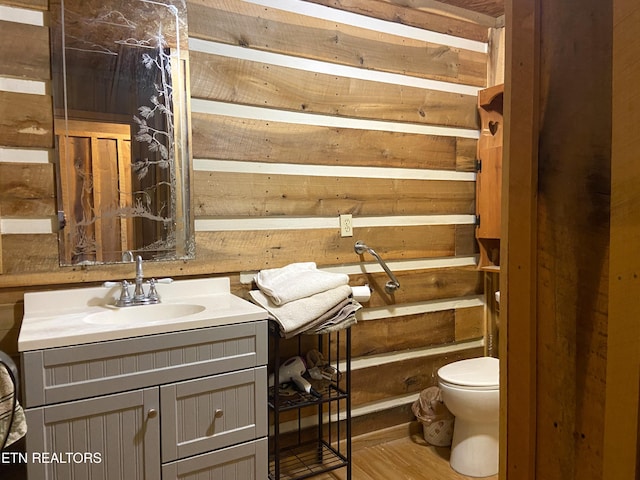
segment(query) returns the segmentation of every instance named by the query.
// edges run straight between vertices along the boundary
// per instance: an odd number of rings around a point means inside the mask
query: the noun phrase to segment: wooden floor
[[[450,468],[448,461],[449,448],[438,448],[427,445],[421,435],[413,434],[409,437],[405,437],[376,445],[359,448],[353,452],[353,465],[352,480],[468,480],[472,478],[458,474]],[[0,480],[26,480],[26,473],[23,465],[16,465],[14,469],[7,465],[0,465]],[[346,469],[342,468],[336,472],[314,476],[310,480],[346,480]],[[498,475],[486,477],[482,480],[498,480]]]
[[[433,447],[427,444],[421,436],[417,435],[412,436],[368,447],[358,449],[353,453],[352,480],[467,480],[471,478],[457,473],[449,465],[449,448]],[[314,476],[311,480],[346,480],[346,468],[335,472]],[[498,480],[498,475],[483,478],[486,480]]]

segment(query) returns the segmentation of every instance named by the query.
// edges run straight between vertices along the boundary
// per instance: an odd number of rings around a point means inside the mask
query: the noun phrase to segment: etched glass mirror
[[[56,138],[60,264],[66,265],[110,263],[133,260],[139,254],[146,260],[170,260],[194,257],[193,221],[189,203],[191,178],[188,73],[188,41],[185,0],[51,0],[52,83]]]

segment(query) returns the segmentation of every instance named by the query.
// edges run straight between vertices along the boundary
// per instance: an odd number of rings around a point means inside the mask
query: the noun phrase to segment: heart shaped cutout
[[[489,126],[489,130],[494,137],[499,127],[499,122],[497,122],[489,121],[488,128]]]

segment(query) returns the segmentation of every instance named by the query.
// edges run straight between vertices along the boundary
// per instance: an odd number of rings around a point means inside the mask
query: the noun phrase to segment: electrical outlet
[[[340,227],[341,237],[353,237],[353,231],[352,214],[344,214],[339,216],[340,220]]]

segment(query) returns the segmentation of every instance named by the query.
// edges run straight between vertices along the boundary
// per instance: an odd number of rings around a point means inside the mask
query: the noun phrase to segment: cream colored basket
[[[453,433],[454,417],[444,404],[442,400],[440,389],[435,386],[426,389],[421,392],[419,398],[412,404],[412,410],[417,419],[421,422],[425,441],[431,445],[436,446],[447,446],[451,445]]]

